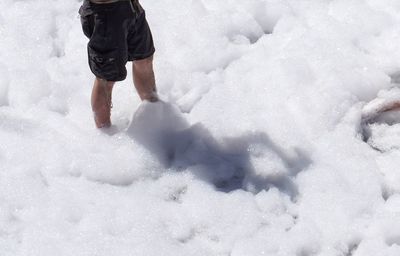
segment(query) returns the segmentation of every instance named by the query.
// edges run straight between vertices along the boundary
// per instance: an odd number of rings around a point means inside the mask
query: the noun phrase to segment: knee
[[[138,60],[133,61],[133,67],[137,70],[144,70],[142,71],[148,70],[152,70],[153,64],[153,56],[151,56],[149,57],[144,59]]]
[[[108,87],[113,87],[115,83],[115,81],[108,81],[98,77],[96,77],[95,80],[95,86]]]

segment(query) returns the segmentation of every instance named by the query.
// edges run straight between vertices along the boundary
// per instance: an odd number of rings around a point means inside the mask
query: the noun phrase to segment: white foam
[[[397,84],[400,63],[399,48],[400,3],[396,0],[320,1],[234,0],[142,1],[156,44],[155,67],[158,90],[164,102],[141,103],[134,90],[131,77],[115,86],[113,97],[112,128],[107,131],[95,130],[90,105],[90,95],[93,77],[87,65],[86,47],[87,39],[82,34],[77,11],[82,1],[46,0],[3,0],[0,4],[0,204],[0,255],[7,255],[214,255],[353,255],[357,256],[398,255],[399,174],[398,169],[398,115],[382,116],[379,122],[370,126],[368,144],[362,141],[360,118],[374,115],[381,104],[398,98]]]

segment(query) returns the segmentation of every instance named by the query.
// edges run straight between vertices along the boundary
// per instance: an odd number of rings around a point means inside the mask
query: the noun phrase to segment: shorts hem
[[[155,53],[155,49],[153,49],[153,50],[145,54],[138,54],[131,56],[129,56],[128,61],[132,61],[141,60],[151,57]]]

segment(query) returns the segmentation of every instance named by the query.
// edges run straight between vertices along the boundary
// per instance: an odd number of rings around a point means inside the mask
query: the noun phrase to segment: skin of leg
[[[93,87],[91,97],[91,103],[95,121],[97,128],[107,127],[111,126],[111,120],[110,118],[111,114],[111,110],[112,90],[115,82],[109,81],[103,80],[105,79],[96,78]]]
[[[138,94],[141,100],[147,100],[151,102],[155,102],[159,100],[158,99],[156,92],[155,77],[153,69],[153,56],[140,60],[134,60],[132,64],[133,80],[134,84]]]
[[[398,110],[400,109],[400,101],[396,101],[398,102],[394,102],[385,106],[383,106],[383,108],[378,112],[385,112],[389,111]]]

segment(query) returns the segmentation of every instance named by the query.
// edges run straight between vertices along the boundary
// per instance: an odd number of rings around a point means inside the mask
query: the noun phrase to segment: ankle
[[[144,101],[155,102],[159,101],[159,98],[156,92],[150,92],[152,93],[142,94],[141,96],[141,100]]]

